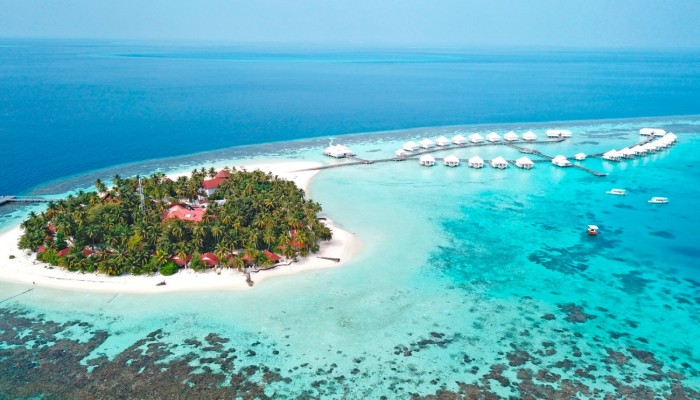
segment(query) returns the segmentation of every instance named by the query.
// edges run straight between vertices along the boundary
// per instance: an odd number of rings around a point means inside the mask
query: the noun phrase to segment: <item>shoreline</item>
[[[34,252],[18,249],[17,243],[22,233],[19,224],[0,234],[0,281],[67,290],[110,293],[130,293],[153,294],[175,292],[223,290],[235,290],[239,291],[251,289],[261,282],[274,277],[300,273],[306,271],[334,268],[346,264],[361,250],[361,243],[356,236],[334,225],[331,220],[327,220],[327,226],[333,231],[333,239],[327,242],[320,242],[321,250],[289,265],[280,265],[273,269],[252,273],[250,278],[256,283],[251,287],[247,285],[245,274],[236,270],[222,269],[218,272],[214,271],[198,272],[191,270],[181,270],[172,276],[164,276],[159,274],[147,275],[127,275],[113,277],[98,273],[71,272],[60,267],[53,267],[36,260]],[[250,170],[258,169],[291,181],[306,192],[313,177],[319,171],[295,171],[321,165],[315,162],[287,162],[240,165],[235,168]],[[340,258],[339,262],[318,258],[319,257]],[[167,175],[172,178],[186,172],[175,172]],[[167,284],[162,286],[155,285],[163,280]],[[213,166],[223,168],[224,164]],[[9,259],[12,254],[15,258]]]

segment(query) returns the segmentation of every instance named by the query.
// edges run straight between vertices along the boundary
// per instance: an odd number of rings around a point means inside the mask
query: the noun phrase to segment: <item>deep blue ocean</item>
[[[47,182],[111,166],[244,145],[342,134],[461,124],[531,122],[700,114],[700,54],[696,52],[457,50],[451,51],[263,48],[70,41],[4,40],[0,42],[0,194],[21,194]]]

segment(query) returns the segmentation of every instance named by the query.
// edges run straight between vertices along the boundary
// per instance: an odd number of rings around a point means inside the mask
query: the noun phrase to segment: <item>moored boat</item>
[[[598,235],[598,230],[599,228],[595,225],[588,225],[587,232],[590,235]]]
[[[669,202],[669,199],[665,197],[653,197],[647,202],[654,204],[665,204]]]
[[[606,192],[606,194],[617,195],[626,195],[626,191],[624,189],[620,189],[614,188]]]

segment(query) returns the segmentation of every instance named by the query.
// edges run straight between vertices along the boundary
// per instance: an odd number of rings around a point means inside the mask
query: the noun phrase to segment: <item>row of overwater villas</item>
[[[504,140],[510,142],[516,141],[520,139],[527,141],[532,141],[537,140],[538,136],[534,132],[530,131],[526,132],[520,138],[515,132],[511,131],[502,136],[495,132],[488,133],[485,137],[477,133],[475,133],[467,137],[461,134],[456,135],[451,139],[442,136],[434,141],[426,138],[417,143],[413,141],[406,142],[401,149],[396,152],[398,157],[401,150],[408,152],[414,151],[420,148],[428,149],[436,146],[441,147],[449,146],[450,144],[461,145],[469,143],[481,143],[485,141],[496,143]],[[556,138],[571,137],[572,133],[567,130],[546,130],[547,137]]]
[[[527,157],[525,156],[515,160],[513,164],[517,167],[524,169],[530,169],[534,166],[534,162]],[[504,169],[508,167],[509,162],[502,157],[499,156],[489,161],[489,163],[493,168]],[[472,168],[481,168],[485,166],[485,161],[477,155],[467,160],[467,165]],[[461,160],[454,155],[450,155],[443,159],[443,165],[450,167],[456,167],[460,165]],[[567,167],[572,165],[564,156],[558,155],[551,160],[552,164],[562,167]],[[427,154],[420,157],[419,161],[421,165],[429,167],[434,166],[436,161],[432,155]]]
[[[624,148],[620,150],[611,150],[603,154],[602,158],[611,161],[618,161],[624,158],[632,158],[636,156],[640,156],[657,151],[670,146],[676,142],[677,138],[675,134],[671,133],[665,134],[659,138],[641,145],[637,145],[630,148]]]

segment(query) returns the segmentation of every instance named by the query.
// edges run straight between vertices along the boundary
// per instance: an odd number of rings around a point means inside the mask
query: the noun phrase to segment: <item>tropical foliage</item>
[[[320,204],[304,198],[304,192],[293,183],[260,171],[231,171],[228,178],[222,180],[214,194],[208,196],[201,188],[204,180],[215,175],[216,170],[194,170],[190,177],[179,177],[175,182],[158,173],[144,178],[123,179],[117,175],[113,179],[113,186],[109,189],[99,179],[95,184],[96,192],[80,192],[65,199],[49,203],[47,210],[39,214],[33,213],[21,224],[24,231],[19,243],[21,249],[41,250],[36,256],[40,260],[72,270],[103,272],[114,276],[129,272],[135,274],[155,272],[175,258],[190,261],[188,266],[197,270],[209,267],[199,259],[203,253],[215,253],[223,266],[241,269],[247,264],[255,263],[264,266],[271,263],[262,251],[268,250],[290,258],[318,251],[320,240],[331,240],[331,230],[316,218],[321,209]],[[173,203],[188,207],[204,206],[206,210],[200,222],[165,217]]]

